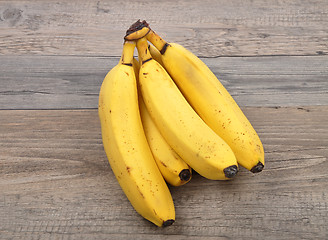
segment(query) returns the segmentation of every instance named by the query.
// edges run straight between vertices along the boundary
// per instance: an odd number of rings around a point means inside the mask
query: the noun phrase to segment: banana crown
[[[137,22],[132,25],[131,26],[126,32],[126,34],[124,38],[126,40],[135,40],[135,41],[140,39],[146,37],[148,41],[149,41],[159,50],[162,55],[166,52],[166,48],[170,45],[165,41],[149,27],[149,25],[145,20],[141,22],[140,19]]]
[[[132,25],[131,26],[126,32],[126,34],[124,38],[126,40],[137,40],[147,35],[150,31],[149,25],[148,24],[145,20],[141,22],[140,19],[137,22]]]

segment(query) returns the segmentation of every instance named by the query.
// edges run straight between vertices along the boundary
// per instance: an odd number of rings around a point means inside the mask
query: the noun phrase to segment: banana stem
[[[152,30],[146,35],[147,40],[151,42],[161,53],[163,55],[165,52],[168,45],[168,43],[164,40]]]
[[[149,51],[148,47],[148,43],[146,38],[142,38],[138,40],[136,44],[137,46],[138,54],[140,61],[141,64],[143,64],[151,59],[153,59],[152,58]]]
[[[121,58],[121,64],[128,65],[128,66],[132,66],[133,64],[134,50],[136,46],[136,43],[133,41],[125,41],[123,45],[123,50]]]

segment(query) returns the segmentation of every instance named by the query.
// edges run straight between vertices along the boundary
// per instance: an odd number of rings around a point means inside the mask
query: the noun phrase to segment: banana
[[[190,181],[192,174],[191,169],[181,158],[170,146],[165,140],[157,128],[150,115],[148,111],[141,95],[140,91],[138,91],[139,101],[139,106],[141,118],[145,133],[146,137],[155,160],[160,171],[166,182],[173,186],[180,186],[185,184]],[[137,81],[137,84],[139,81],[139,70],[140,68],[138,60],[137,61],[134,57],[133,61],[133,65]],[[140,88],[137,89],[140,90]]]
[[[172,197],[167,185],[160,172],[151,153],[142,125],[138,104],[137,84],[133,68],[133,54],[135,47],[135,42],[124,41],[122,57],[120,61],[106,76],[101,86],[99,97],[99,105],[98,109],[101,126],[103,145],[111,167],[120,185],[133,207],[141,216],[159,226],[169,226],[175,221],[175,211]]]
[[[157,128],[150,115],[149,114],[144,102],[141,98],[139,102],[141,117],[147,139],[155,160],[164,178],[170,185],[175,186],[180,186],[190,181],[191,177],[191,169],[170,146],[165,140]]]
[[[150,50],[153,57],[161,62],[166,70],[178,86],[181,91],[191,105],[204,121],[221,137],[226,141],[233,151],[239,164],[254,173],[261,172],[264,167],[264,151],[262,143],[258,135],[247,118],[232,97],[208,67],[197,57],[189,51],[180,45],[175,43],[168,43],[155,33],[154,31],[150,30],[146,37],[157,49],[150,45]]]
[[[139,74],[139,84],[145,104],[158,129],[167,142],[187,164],[205,178],[216,180],[226,180],[235,176],[238,171],[238,167],[236,159],[231,149],[197,114],[189,104],[168,74],[162,66],[152,58],[148,50],[148,44],[146,38],[142,38],[137,41],[137,47],[139,58],[141,64]]]
[[[157,128],[150,115],[149,114],[141,95],[140,91],[138,91],[139,101],[139,106],[141,118],[147,140],[154,157],[156,163],[161,173],[164,178],[170,185],[175,186],[180,186],[185,184],[190,181],[192,173],[191,174],[191,169],[180,157],[169,145],[165,140]],[[133,66],[138,84],[139,81],[139,62],[134,57],[133,62]],[[140,88],[137,89],[140,90]]]

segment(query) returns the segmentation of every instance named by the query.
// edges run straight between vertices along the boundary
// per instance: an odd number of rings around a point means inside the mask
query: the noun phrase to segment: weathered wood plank
[[[57,1],[49,0],[36,1],[16,0],[1,0],[0,5],[0,54],[10,55],[14,54],[73,55],[119,56],[123,37],[127,28],[135,21],[140,18],[146,19],[154,29],[169,41],[177,42],[185,46],[199,56],[247,56],[270,55],[319,55],[328,53],[328,5],[325,0],[303,1],[276,0],[268,2],[264,0],[255,0],[213,1],[209,0],[175,1],[156,1],[142,0],[110,1],[88,0],[77,1],[61,0]]]
[[[262,173],[254,175],[242,169],[236,179],[227,182],[207,180],[196,174],[188,185],[178,188],[170,187],[174,200],[177,214],[176,223],[170,227],[161,229],[142,219],[132,208],[122,192],[110,169],[102,146],[100,128],[96,110],[58,110],[18,111],[0,110],[0,239],[126,239],[132,235],[134,239],[237,239],[327,239],[328,204],[327,199],[328,177],[327,173],[328,141],[328,106],[314,106],[310,107],[263,108],[247,107],[243,109],[262,139],[266,154],[266,167]]]
[[[118,62],[118,58],[62,56],[2,56],[0,60],[0,109],[52,109],[75,108],[97,108],[99,90],[104,77],[109,70]],[[204,62],[209,66],[241,106],[287,106],[328,105],[328,56],[304,57],[277,57],[244,57],[203,58]]]

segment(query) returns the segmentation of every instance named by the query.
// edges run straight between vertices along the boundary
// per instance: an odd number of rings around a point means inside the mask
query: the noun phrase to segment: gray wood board
[[[67,55],[119,56],[124,34],[129,26],[140,18],[147,20],[152,28],[168,41],[177,42],[188,48],[197,55],[205,57],[222,56],[292,55],[319,55],[328,53],[328,3],[324,0],[303,1],[299,0],[292,1],[282,0],[269,1],[261,0],[212,1],[208,0],[158,1],[140,0],[110,1],[88,0],[75,1],[63,0],[54,1],[50,0],[35,1],[17,0],[1,0],[0,5],[0,54],[11,55],[34,54],[57,55]]]
[[[181,187],[170,187],[176,209],[176,221],[174,225],[161,229],[146,221],[135,212],[121,190],[111,170],[104,152],[101,139],[100,125],[96,110],[0,110],[0,234],[2,240],[11,239],[129,239],[132,235],[134,239],[312,239],[328,239],[328,206],[327,201],[328,177],[327,173],[328,141],[328,106],[314,106],[305,108],[295,107],[278,108],[256,107],[248,107],[242,108],[262,139],[266,155],[266,165],[263,172],[254,175],[243,168],[233,181],[210,181],[194,173],[192,181]]]
[[[101,84],[107,72],[118,62],[118,58],[101,57],[55,56],[0,56],[0,109],[48,109],[83,108],[98,108],[98,96]],[[274,57],[237,57],[201,58],[216,75],[238,103],[242,106],[267,106],[328,105],[328,56],[309,56],[305,57],[287,56]]]

